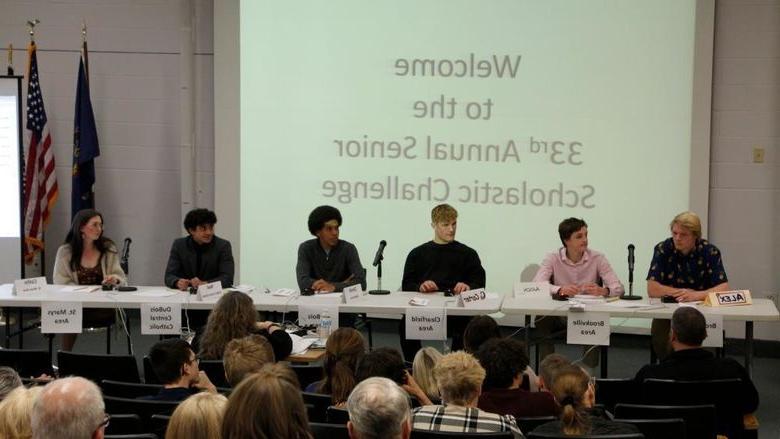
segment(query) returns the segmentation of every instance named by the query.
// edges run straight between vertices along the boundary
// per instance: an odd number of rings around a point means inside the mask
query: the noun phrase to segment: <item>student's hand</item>
[[[467,291],[471,289],[470,286],[462,282],[458,282],[453,288],[453,293],[458,294],[463,293],[461,292]]]
[[[189,282],[192,287],[198,288],[198,287],[207,283],[206,281],[203,281],[196,277],[191,279],[190,278]]]
[[[672,294],[678,302],[686,302],[701,301],[705,299],[707,295],[707,292],[701,292],[693,290],[688,289],[684,289],[679,291]]]
[[[192,387],[211,392],[216,394],[217,390],[215,385],[210,381],[208,377],[204,371],[199,371],[197,380],[192,383]]]
[[[176,288],[182,291],[186,291],[189,287],[190,285],[190,281],[186,279],[180,279],[175,283]]]
[[[439,289],[436,283],[430,280],[425,280],[420,286],[419,291],[424,293],[428,293],[438,291]]]
[[[559,294],[565,296],[573,296],[579,293],[580,289],[577,285],[568,285],[562,286],[559,290]]]
[[[432,405],[431,401],[415,380],[412,375],[406,369],[405,371],[406,383],[401,386],[407,393],[416,397],[421,405]]]
[[[121,282],[119,277],[115,275],[108,275],[103,278],[102,283],[102,284],[106,284],[117,285]]]
[[[319,279],[312,284],[312,289],[316,291],[332,292],[335,291],[335,285],[324,280],[323,279]]]
[[[262,322],[256,322],[255,324],[257,328],[261,330],[265,330],[269,333],[270,333],[281,328],[276,323],[269,321],[264,321]]]
[[[585,294],[589,295],[600,296],[605,296],[609,293],[607,288],[603,288],[599,286],[594,283],[589,283],[582,286],[582,290],[583,290]]]

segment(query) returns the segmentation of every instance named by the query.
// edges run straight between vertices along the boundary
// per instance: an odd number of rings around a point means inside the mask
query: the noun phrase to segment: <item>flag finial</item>
[[[36,19],[28,20],[27,23],[29,27],[29,33],[31,42],[34,43],[35,39],[34,41],[35,29],[36,25],[40,23],[40,20]]]

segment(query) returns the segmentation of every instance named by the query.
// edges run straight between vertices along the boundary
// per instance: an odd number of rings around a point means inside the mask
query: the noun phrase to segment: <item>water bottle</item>
[[[327,309],[324,309],[320,314],[320,320],[318,330],[318,334],[321,341],[324,344],[331,332],[332,320],[330,315]]]

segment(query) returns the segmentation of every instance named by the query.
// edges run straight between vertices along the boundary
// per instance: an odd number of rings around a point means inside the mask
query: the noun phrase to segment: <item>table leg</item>
[[[3,316],[5,325],[5,332],[6,330],[5,339],[5,348],[10,348],[10,346],[11,330],[9,325],[10,323],[9,315],[10,309],[9,307],[3,307]]]
[[[608,347],[609,346],[605,345],[600,347],[600,360],[601,368],[600,372],[601,378],[607,378],[608,372]]]
[[[754,327],[752,321],[746,321],[745,324],[745,361],[744,359],[745,366],[748,376],[752,378],[752,372],[753,344],[753,337]]]

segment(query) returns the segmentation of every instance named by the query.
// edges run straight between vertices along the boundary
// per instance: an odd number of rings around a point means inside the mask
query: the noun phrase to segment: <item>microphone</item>
[[[123,248],[121,254],[121,260],[125,260],[124,261],[128,260],[129,256],[129,249],[130,245],[132,242],[131,238],[127,237],[124,240]]]
[[[633,295],[633,274],[635,262],[635,258],[634,253],[635,248],[634,244],[630,243],[627,248],[628,250],[628,263],[629,275],[628,279],[629,281],[629,285],[628,294],[624,293],[621,297],[622,300],[638,300],[642,297]]]
[[[372,265],[375,266],[379,265],[379,264],[383,259],[383,251],[387,244],[385,240],[381,240]]]

